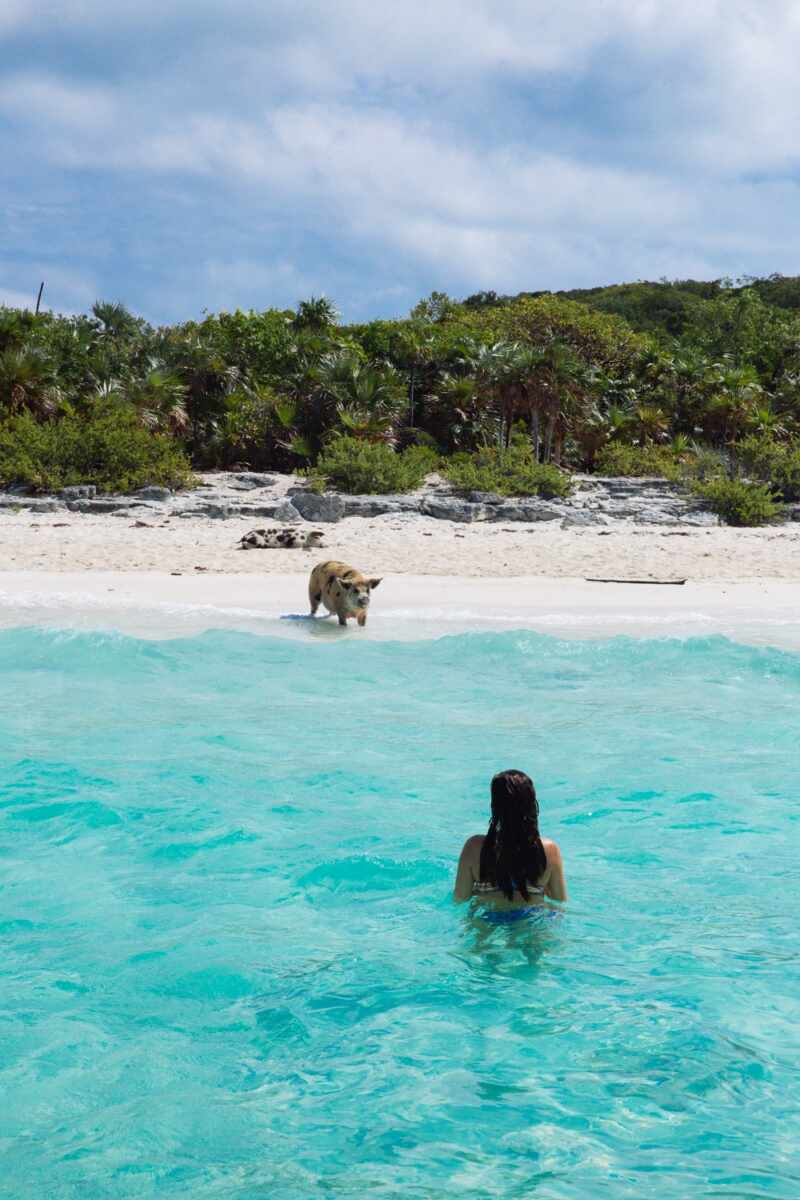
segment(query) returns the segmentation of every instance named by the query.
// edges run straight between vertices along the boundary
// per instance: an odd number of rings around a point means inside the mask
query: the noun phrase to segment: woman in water
[[[495,775],[491,783],[491,821],[486,835],[475,835],[467,839],[461,852],[454,891],[455,901],[479,899],[488,905],[487,916],[503,920],[511,920],[528,915],[543,904],[545,897],[558,901],[566,901],[567,894],[561,854],[556,842],[541,837],[538,826],[538,805],[533,781],[524,772],[509,770]]]

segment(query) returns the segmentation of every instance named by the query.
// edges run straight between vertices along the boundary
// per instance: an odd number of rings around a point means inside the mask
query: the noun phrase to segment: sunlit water
[[[1,842],[0,1194],[19,1200],[174,1196],[236,1200],[348,1197],[743,1198],[800,1196],[800,1016],[798,834],[800,657],[721,640],[564,642],[528,633],[465,635],[421,643],[364,643],[356,634],[295,642],[225,632],[168,642],[26,630],[0,633]],[[492,927],[453,905],[448,895],[463,836],[485,829],[489,777],[509,765],[530,771],[539,785],[543,830],[562,844],[572,899],[564,916],[538,926]]]

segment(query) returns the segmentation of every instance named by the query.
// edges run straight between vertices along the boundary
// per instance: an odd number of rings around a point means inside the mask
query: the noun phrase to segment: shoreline
[[[386,576],[375,594],[367,626],[359,631],[352,623],[343,631],[332,619],[307,620],[307,572],[261,575],[99,571],[1,571],[0,576],[0,630],[33,625],[84,631],[112,630],[145,638],[189,637],[211,629],[234,629],[269,636],[329,641],[344,636],[373,640],[416,640],[458,633],[525,629],[566,638],[725,636],[740,642],[800,651],[800,622],[797,618],[798,583],[787,579],[691,581],[682,586],[590,582],[584,579],[522,576],[504,578],[399,574]]]
[[[800,580],[800,522],[760,529],[702,528],[680,525],[645,525],[626,520],[602,527],[563,528],[561,522],[463,523],[412,513],[346,517],[335,522],[317,524],[299,521],[289,526],[301,534],[315,528],[322,532],[323,544],[312,553],[301,550],[241,550],[239,540],[251,529],[270,524],[269,519],[187,516],[176,518],[153,513],[94,515],[72,512],[44,514],[2,512],[0,516],[0,572],[121,572],[201,574],[263,578],[310,571],[314,562],[330,558],[351,563],[369,575],[463,577],[511,580],[530,577],[580,579],[601,577],[743,582],[765,579]]]

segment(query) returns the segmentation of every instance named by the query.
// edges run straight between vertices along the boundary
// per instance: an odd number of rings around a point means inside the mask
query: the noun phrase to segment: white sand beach
[[[451,633],[525,628],[568,638],[627,636],[645,637],[722,635],[744,642],[800,650],[800,623],[797,619],[798,584],[782,579],[742,582],[690,581],[682,586],[595,583],[580,579],[529,576],[502,578],[387,574],[375,596],[366,628],[340,630],[334,620],[307,621],[307,574],[299,573],[261,575],[98,571],[91,572],[15,571],[0,573],[0,628],[34,624],[77,629],[111,629],[142,637],[185,636],[216,628],[233,628],[271,636],[335,638],[341,636],[396,640],[436,637]]]
[[[460,524],[413,513],[346,518],[337,523],[317,526],[324,531],[323,549],[310,553],[297,550],[240,550],[237,540],[252,527],[276,522],[252,517],[218,520],[205,517],[166,517],[146,511],[139,520],[126,516],[60,512],[36,514],[24,511],[0,513],[0,571],[209,573],[264,576],[306,572],[314,561],[330,557],[347,561],[372,574],[494,578],[536,577],[581,579],[591,577],[741,581],[768,579],[800,580],[800,522],[759,529],[664,527],[617,522],[613,526],[563,529],[557,522]]]
[[[70,512],[36,514],[22,510],[0,516],[0,625],[40,622],[63,626],[112,627],[147,636],[176,635],[224,625],[292,636],[308,635],[309,624],[279,619],[307,613],[307,574],[315,561],[339,558],[383,578],[364,637],[421,637],[465,629],[528,627],[569,636],[701,634],[717,632],[747,640],[800,648],[797,613],[800,590],[800,523],[765,529],[658,527],[618,523],[612,528],[564,529],[552,523],[462,525],[413,513],[349,518],[325,526],[321,550],[241,550],[236,542],[257,521],[246,517],[229,520],[165,517],[148,513],[140,519]],[[313,629],[336,633],[336,623],[321,621]]]

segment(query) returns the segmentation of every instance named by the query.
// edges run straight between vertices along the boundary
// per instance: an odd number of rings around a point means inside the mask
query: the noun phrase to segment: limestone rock
[[[292,494],[291,503],[303,519],[316,523],[335,523],[342,519],[344,512],[344,503],[342,497],[337,494],[319,494],[309,491],[303,491]]]
[[[470,502],[480,504],[496,505],[504,503],[504,498],[497,494],[479,491],[473,491],[468,493],[467,498]]]
[[[236,490],[253,490],[267,488],[273,486],[276,481],[274,476],[257,472],[241,472],[230,477],[227,481],[227,485]]]
[[[275,505],[274,510],[271,515],[278,521],[291,523],[301,520],[300,514],[292,502],[285,500]]]
[[[536,499],[520,498],[506,501],[504,504],[491,508],[491,520],[496,521],[521,522],[530,523],[563,519],[570,511],[567,507]]]
[[[561,524],[561,528],[568,529],[568,528],[593,527],[606,526],[610,523],[608,518],[599,513],[591,511],[581,511],[578,510],[563,517]]]
[[[105,496],[95,498],[67,501],[67,508],[71,511],[92,514],[100,514],[115,513],[121,510],[127,510],[138,505],[128,496]],[[144,505],[144,501],[140,501],[139,505]]]
[[[420,501],[412,496],[388,494],[379,495],[343,496],[344,516],[355,516],[372,517],[390,513],[420,512]]]
[[[168,488],[151,485],[137,490],[135,495],[143,499],[160,502],[164,502],[168,500],[172,497],[172,491]]]
[[[58,495],[65,500],[92,499],[96,496],[97,489],[95,485],[74,485],[63,488]]]
[[[470,523],[477,520],[486,520],[486,506],[455,498],[436,498],[429,496],[422,500],[420,510],[423,514],[442,520],[448,520],[460,523]]]
[[[239,513],[243,516],[254,517],[265,517],[270,518],[275,516],[280,504],[276,501],[252,502],[244,499],[238,506]]]
[[[235,505],[223,503],[205,503],[200,506],[202,514],[214,519],[226,520],[239,515],[240,511],[239,507]]]
[[[52,497],[32,497],[16,494],[7,495],[0,495],[0,512],[5,511],[12,512],[23,511],[33,513],[42,513],[64,511],[64,502]]]

